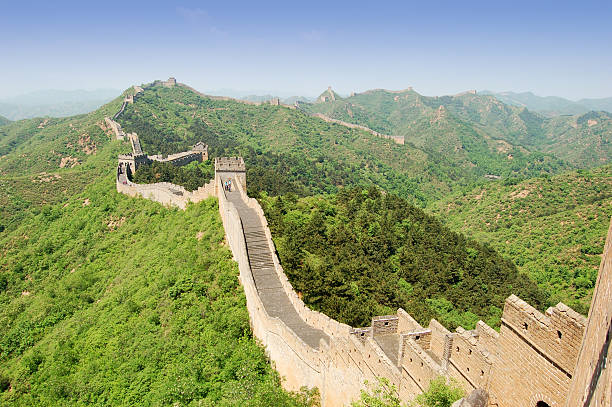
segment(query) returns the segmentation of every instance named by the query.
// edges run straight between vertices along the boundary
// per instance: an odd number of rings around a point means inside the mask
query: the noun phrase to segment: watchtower
[[[192,147],[192,151],[197,153],[201,153],[202,159],[201,157],[202,161],[207,161],[208,159],[208,145],[204,144],[203,142],[199,142]]]
[[[229,176],[234,178],[238,180],[246,190],[246,167],[244,161],[242,157],[215,157],[215,174],[218,174],[222,176]]]
[[[176,85],[176,79],[174,77],[170,77],[168,80],[163,82],[163,86],[168,87],[172,87]]]

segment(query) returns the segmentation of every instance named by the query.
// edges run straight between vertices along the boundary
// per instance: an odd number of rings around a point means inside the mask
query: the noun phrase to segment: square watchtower
[[[224,176],[229,176],[233,177],[238,180],[246,191],[246,167],[244,161],[242,157],[215,157],[215,173]]]

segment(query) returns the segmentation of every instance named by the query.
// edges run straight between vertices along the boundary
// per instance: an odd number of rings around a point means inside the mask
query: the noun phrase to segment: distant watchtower
[[[197,153],[201,153],[202,161],[207,161],[208,159],[208,145],[207,145],[202,142],[198,142],[197,144],[192,147],[192,151]]]
[[[236,178],[242,185],[246,191],[246,167],[244,161],[242,157],[215,157],[215,174],[230,176]]]
[[[168,80],[163,82],[163,86],[168,87],[172,87],[176,85],[176,79],[174,77],[170,77]]]

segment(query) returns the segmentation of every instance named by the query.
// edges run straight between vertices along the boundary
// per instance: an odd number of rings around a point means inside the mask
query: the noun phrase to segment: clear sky
[[[280,95],[317,95],[329,85],[341,93],[377,88],[402,89],[411,86],[424,95],[451,94],[470,89],[530,91],[540,95],[557,95],[573,99],[612,96],[612,1],[489,0],[485,1],[326,1],[238,2],[225,0],[207,1],[57,1],[2,0],[0,7],[0,98],[41,89],[71,89],[122,88],[171,76],[200,90],[235,89],[246,93],[267,91]]]

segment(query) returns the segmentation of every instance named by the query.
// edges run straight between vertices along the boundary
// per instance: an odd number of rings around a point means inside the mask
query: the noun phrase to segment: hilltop
[[[390,91],[378,89],[353,95],[342,100],[300,105],[305,111],[324,114],[332,118],[363,125],[385,134],[402,137],[416,146],[426,146],[460,163],[470,163],[492,174],[504,176],[517,162],[534,161],[543,154],[552,155],[570,165],[580,168],[607,164],[612,156],[612,145],[610,141],[612,126],[609,113],[601,112],[572,116],[544,117],[525,108],[505,104],[492,96],[478,94],[474,91],[452,96],[429,97],[421,95],[411,89],[403,91]]]
[[[581,170],[544,178],[535,178],[519,182],[501,182],[484,185],[470,191],[448,197],[436,203],[431,210],[452,229],[493,247],[517,265],[519,270],[528,274],[551,296],[550,304],[562,301],[585,315],[590,303],[590,294],[595,283],[606,232],[612,216],[612,167],[606,166],[587,171]]]
[[[317,98],[315,103],[333,102],[342,100],[342,97],[332,90],[331,85],[328,89],[321,93]]]

